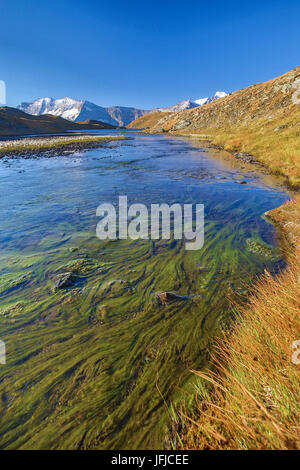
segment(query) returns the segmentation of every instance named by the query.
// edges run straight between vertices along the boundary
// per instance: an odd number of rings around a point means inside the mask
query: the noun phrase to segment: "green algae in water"
[[[20,272],[16,273],[2,274],[0,278],[0,294],[2,294],[6,292],[22,286],[29,281],[33,273],[31,272],[23,273]]]
[[[274,246],[269,245],[265,243],[261,240],[258,240],[254,238],[247,238],[246,241],[247,248],[250,252],[258,254],[266,258],[274,261],[280,259],[280,252],[278,248]]]
[[[99,267],[99,263],[95,260],[83,258],[79,258],[72,261],[58,268],[59,271],[69,271],[76,274],[85,274]]]
[[[100,151],[89,151],[82,162],[76,159],[73,168],[68,161],[45,163],[36,161],[31,173],[30,161],[25,162],[30,186],[20,185],[31,190],[37,185],[37,193],[41,193],[40,179],[52,198],[40,197],[28,213],[23,214],[23,227],[19,238],[10,236],[10,219],[4,219],[3,224],[6,231],[0,263],[0,274],[5,280],[5,286],[32,271],[30,280],[11,290],[1,290],[0,337],[7,345],[7,365],[0,368],[0,404],[1,410],[0,439],[2,448],[43,449],[89,449],[162,448],[170,423],[168,407],[176,408],[184,396],[182,389],[193,393],[196,378],[189,373],[191,368],[205,369],[209,364],[211,346],[215,336],[228,319],[230,309],[227,297],[241,288],[241,277],[243,283],[268,267],[275,270],[278,265],[271,257],[262,256],[245,249],[247,239],[258,239],[258,234],[273,227],[261,220],[261,213],[279,204],[286,196],[230,184],[221,186],[211,184],[212,173],[218,178],[224,170],[208,158],[204,160],[180,139],[137,138],[137,147],[121,146],[130,161],[135,153],[139,161],[133,177],[122,164],[115,174],[101,160],[99,164],[104,176],[89,170],[89,154],[93,159]],[[95,209],[99,203],[99,186],[105,197],[111,198],[113,185],[143,202],[155,196],[155,201],[205,202],[205,241],[203,249],[195,252],[187,252],[181,240],[129,240],[100,242],[95,236]],[[77,276],[73,286],[53,292],[56,275],[69,270]],[[209,180],[203,179],[201,185],[182,173],[187,165],[197,171],[200,166],[208,166]],[[189,298],[161,306],[155,301],[156,292],[171,291]],[[157,146],[167,152],[165,157],[140,162],[140,151],[157,156]],[[18,181],[13,180],[14,197],[18,198]],[[22,193],[22,200],[32,200],[31,194]],[[64,200],[61,218],[57,205]],[[79,213],[73,209],[84,199]],[[43,179],[43,164],[47,172]],[[175,169],[184,166],[177,175]],[[37,219],[38,229],[33,228]],[[106,176],[109,170],[109,186]]]
[[[208,361],[211,342],[221,320],[229,309],[225,294],[232,292],[231,284],[238,286],[240,273],[229,267],[234,264],[239,265],[239,251],[232,248],[232,240],[227,241],[219,234],[219,244],[215,240],[213,223],[207,235],[207,247],[200,253],[186,252],[182,242],[121,241],[105,243],[104,254],[98,255],[99,264],[109,259],[109,269],[102,273],[89,272],[81,286],[51,295],[49,291],[54,286],[51,278],[38,291],[32,286],[15,295],[14,299],[30,298],[36,301],[26,313],[19,312],[13,325],[2,324],[3,337],[7,340],[9,351],[9,371],[15,372],[6,374],[1,385],[3,391],[15,390],[9,407],[2,403],[5,421],[2,426],[5,448],[79,448],[84,435],[85,448],[163,447],[161,433],[167,431],[169,423],[163,400],[157,392],[156,383],[166,401],[175,404],[183,397],[177,386],[191,391],[194,378],[188,373],[191,367],[204,367]],[[191,295],[191,300],[159,307],[154,300],[156,292],[163,289],[174,291],[181,295]],[[59,264],[65,266],[70,252],[62,249],[53,260],[51,252],[44,255],[48,273]],[[100,242],[96,240],[88,245],[91,257],[96,260]],[[255,273],[258,266],[249,257],[248,268]],[[210,270],[196,270],[200,266],[210,266]],[[16,425],[21,435],[16,437]],[[24,419],[27,424],[24,434]],[[24,392],[25,376],[27,385]]]

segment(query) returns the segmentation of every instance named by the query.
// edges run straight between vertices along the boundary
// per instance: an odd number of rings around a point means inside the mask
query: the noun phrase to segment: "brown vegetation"
[[[195,398],[195,412],[188,414],[183,408],[181,416],[184,431],[174,440],[177,448],[194,449],[300,449],[300,429],[299,425],[300,407],[299,401],[300,391],[300,364],[292,363],[293,341],[300,340],[300,199],[298,195],[294,200],[286,203],[279,208],[269,212],[268,216],[279,226],[286,246],[290,248],[287,252],[289,267],[274,278],[267,271],[257,283],[246,306],[234,305],[237,312],[237,323],[228,340],[228,332],[218,341],[213,370],[205,373],[194,371],[200,379]]]
[[[132,122],[127,126],[125,127],[132,129],[149,129],[156,126],[158,120],[163,119],[163,118],[173,114],[174,113],[160,112],[152,112],[152,113],[144,115]]]

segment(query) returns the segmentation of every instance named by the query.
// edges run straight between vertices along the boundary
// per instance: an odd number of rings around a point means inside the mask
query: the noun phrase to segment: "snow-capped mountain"
[[[226,93],[222,91],[218,91],[211,97],[205,99],[207,100],[203,103],[201,105],[209,103],[217,99],[222,98],[228,95]],[[202,100],[200,99],[201,100],[197,100],[194,102],[198,102]]]
[[[213,96],[204,98],[196,99],[190,99],[182,101],[172,106],[164,108],[158,108],[157,110],[161,112],[177,112],[185,109],[189,109],[204,105],[209,103],[217,99],[227,96],[227,93],[223,92],[217,91]]]
[[[27,113],[34,115],[49,114],[62,117],[71,121],[75,121],[96,120],[118,126],[125,126],[134,120],[150,111],[127,107],[102,107],[88,101],[78,100],[67,97],[61,99],[45,98],[41,98],[29,103],[21,103],[17,108]]]
[[[84,101],[76,100],[67,97],[60,99],[55,100],[47,97],[38,99],[30,103],[21,103],[17,108],[27,113],[32,115],[36,115],[49,114],[61,117],[68,120],[75,121],[78,116],[79,115],[84,104]]]
[[[59,99],[55,99],[47,97],[38,99],[30,103],[24,102],[19,105],[18,109],[32,115],[37,115],[48,114],[58,116],[71,121],[77,121],[95,120],[117,126],[125,126],[136,119],[148,113],[156,111],[163,112],[177,112],[185,109],[189,109],[204,105],[222,97],[226,96],[226,92],[217,92],[211,97],[192,100],[190,99],[182,101],[172,106],[164,108],[157,108],[153,110],[146,110],[129,107],[102,107],[91,102],[87,101],[74,99],[67,97]]]
[[[186,109],[190,109],[199,106],[196,102],[189,99],[188,100],[184,100],[172,106],[164,108],[158,108],[157,111],[162,112],[177,112]]]

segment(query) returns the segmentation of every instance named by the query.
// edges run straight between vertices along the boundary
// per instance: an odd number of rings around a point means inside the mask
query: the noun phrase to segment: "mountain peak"
[[[213,96],[209,97],[202,98],[196,99],[190,99],[184,100],[172,106],[164,108],[158,108],[157,111],[164,112],[176,112],[181,111],[185,109],[191,109],[197,107],[202,106],[215,100],[227,96],[227,93],[226,93],[222,91],[217,91]]]
[[[217,98],[221,98],[227,96],[227,93],[222,91],[217,91],[214,96]]]

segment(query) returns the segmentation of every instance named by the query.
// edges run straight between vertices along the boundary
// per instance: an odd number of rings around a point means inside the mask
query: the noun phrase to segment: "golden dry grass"
[[[153,126],[157,125],[158,122],[165,117],[171,114],[172,113],[162,112],[154,112],[142,116],[129,124],[125,127],[129,128],[134,129],[147,129],[152,127]]]
[[[281,226],[282,234],[293,248],[288,253],[289,267],[274,278],[267,272],[257,282],[247,305],[235,305],[234,309],[238,312],[236,326],[228,337],[228,332],[218,342],[215,354],[213,370],[206,372],[192,371],[199,376],[200,381],[195,394],[195,412],[189,415],[183,408],[180,413],[183,424],[183,432],[175,438],[175,447],[186,449],[300,449],[300,365],[292,362],[293,342],[300,339],[300,196],[270,212],[269,216]]]
[[[266,165],[271,173],[284,176],[291,187],[300,188],[300,105],[290,105],[290,106],[278,111],[275,116],[271,119],[264,117],[244,124],[216,127],[195,127],[195,129],[173,132],[179,135],[191,135],[199,137],[199,140],[208,140],[214,145],[220,146],[229,151],[235,151],[248,153],[252,155],[259,161]],[[135,121],[138,125],[150,128],[153,133],[155,130],[154,124],[160,126],[157,114],[163,113],[157,113],[142,117],[140,122]],[[170,122],[174,124],[175,120]]]
[[[221,146],[230,151],[236,151],[248,153],[255,156],[255,158],[265,164],[271,173],[285,176],[289,185],[296,188],[300,187],[300,105],[296,107],[292,107],[285,109],[278,113],[274,119],[270,120],[265,118],[254,122],[253,124],[246,126],[242,125],[227,129],[224,128],[211,131],[210,138],[213,144]]]

